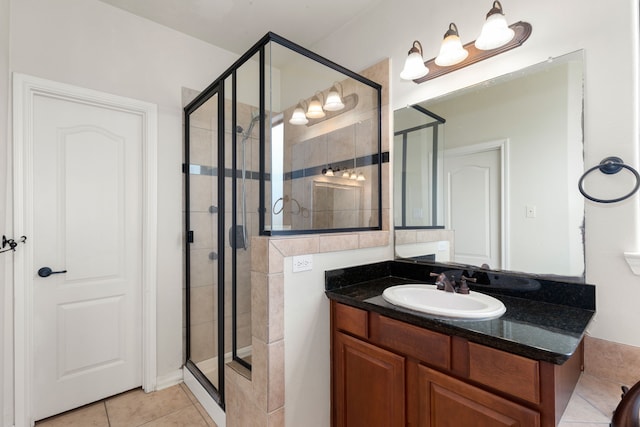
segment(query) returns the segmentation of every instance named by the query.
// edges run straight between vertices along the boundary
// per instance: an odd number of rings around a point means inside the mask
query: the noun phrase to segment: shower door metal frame
[[[224,295],[224,281],[225,265],[224,240],[225,211],[224,207],[225,193],[225,169],[224,165],[225,155],[224,132],[224,79],[216,85],[211,85],[195,99],[184,108],[185,140],[185,148],[183,170],[185,182],[185,282],[185,302],[186,342],[185,366],[212,397],[221,408],[225,408],[224,392],[225,388],[224,381]],[[191,359],[191,336],[190,319],[191,315],[190,292],[191,278],[190,269],[191,261],[189,245],[195,241],[190,221],[190,115],[217,94],[217,118],[218,122],[217,131],[217,147],[218,161],[213,176],[217,177],[218,200],[217,221],[218,280],[217,299],[222,305],[218,304],[217,323],[218,340],[217,344],[218,364],[218,385],[217,389]]]

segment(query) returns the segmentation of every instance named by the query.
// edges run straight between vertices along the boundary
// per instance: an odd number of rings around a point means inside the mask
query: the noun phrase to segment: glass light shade
[[[332,86],[327,96],[324,106],[324,110],[329,111],[337,111],[342,110],[345,106],[339,93],[336,86]]]
[[[302,107],[301,107],[299,103],[298,105],[294,110],[291,118],[289,121],[290,124],[295,125],[304,125],[308,123],[308,119],[306,118],[305,113]]]
[[[314,96],[310,102],[308,108],[306,115],[307,118],[321,118],[325,117],[325,113],[323,110],[322,105],[319,100],[317,96]]]
[[[366,180],[362,172],[360,172],[357,176],[357,181],[364,181]]]
[[[459,36],[453,34],[445,37],[442,43],[440,51],[438,55],[435,59],[435,63],[440,66],[449,66],[457,64],[463,61],[468,55],[468,51],[464,49],[460,40]]]
[[[412,51],[408,56],[405,61],[404,68],[400,74],[400,78],[404,80],[414,80],[423,77],[427,75],[430,70],[425,66],[423,58],[421,53],[417,51]]]
[[[334,172],[332,168],[330,167],[326,170],[325,175],[326,176],[334,177],[332,176],[334,176]]]
[[[350,179],[353,180],[357,180],[357,175],[355,171],[352,171],[350,175]]]
[[[494,13],[487,17],[487,18],[479,36],[475,43],[475,47],[480,50],[488,50],[495,49],[504,45],[513,39],[515,31],[508,27],[506,19],[504,15],[500,13]]]
[[[346,170],[342,173],[342,177],[345,178],[349,178],[350,176],[350,174],[348,170]]]

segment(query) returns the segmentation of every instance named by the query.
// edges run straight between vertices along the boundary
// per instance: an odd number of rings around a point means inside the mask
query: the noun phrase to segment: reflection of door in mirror
[[[445,202],[446,228],[454,230],[456,243],[453,262],[476,265],[488,264],[491,268],[500,268],[504,267],[503,256],[504,215],[501,207],[506,203],[502,178],[504,145],[500,141],[497,146],[493,144],[478,144],[446,152],[445,173]]]

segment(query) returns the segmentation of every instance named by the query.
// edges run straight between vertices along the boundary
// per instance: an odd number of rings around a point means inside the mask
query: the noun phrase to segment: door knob
[[[56,271],[52,271],[52,269],[48,267],[43,267],[38,270],[38,275],[41,277],[47,277],[53,274],[57,274],[66,273],[67,271],[68,270]]]

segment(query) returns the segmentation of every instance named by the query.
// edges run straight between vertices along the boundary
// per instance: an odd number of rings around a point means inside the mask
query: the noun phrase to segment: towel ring
[[[624,163],[622,159],[618,157],[612,156],[604,159],[597,165],[589,169],[583,174],[579,180],[578,187],[579,190],[584,197],[592,201],[599,203],[615,203],[626,199],[632,196],[640,187],[640,173],[632,167]],[[587,194],[583,187],[583,182],[586,176],[593,171],[598,170],[605,174],[611,175],[620,172],[623,168],[629,170],[634,175],[636,182],[634,188],[628,193],[620,197],[612,199],[600,199]]]

